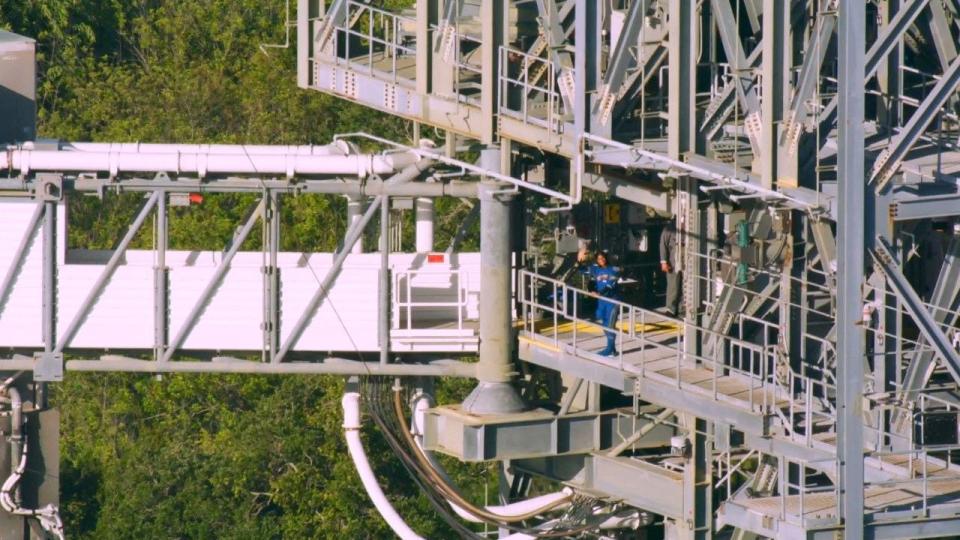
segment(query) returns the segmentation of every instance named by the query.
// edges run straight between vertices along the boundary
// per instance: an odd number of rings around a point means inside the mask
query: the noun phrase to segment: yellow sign
[[[619,224],[621,219],[621,208],[619,203],[607,203],[604,208],[604,220],[605,224]]]

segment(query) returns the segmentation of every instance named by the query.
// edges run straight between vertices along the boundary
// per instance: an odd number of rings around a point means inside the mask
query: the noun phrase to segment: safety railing
[[[713,334],[709,330],[648,310],[571,286],[561,281],[523,270],[519,274],[518,299],[522,307],[521,319],[524,331],[539,336],[557,348],[564,348],[571,353],[612,363],[622,370],[648,377],[668,380],[678,388],[688,388],[699,392],[708,391],[714,400],[722,399],[719,378],[734,374],[748,387],[738,389],[737,394],[746,393],[746,402],[752,412],[769,413],[776,403],[776,393],[772,381],[773,352],[762,345],[728,336],[716,336],[722,341],[724,353],[711,358],[697,354],[684,343],[683,334],[692,330],[704,334]],[[613,327],[606,327],[580,313],[595,302],[605,302],[611,304],[617,316]],[[614,334],[616,354],[605,359],[597,354],[597,339],[607,332]],[[684,368],[701,367],[711,370],[709,385],[704,380],[684,381]],[[672,369],[667,376],[663,360],[672,360]],[[655,361],[657,369],[651,369]]]
[[[396,83],[405,83],[412,86],[414,80],[412,71],[408,76],[400,76],[400,62],[403,57],[415,57],[416,50],[415,34],[408,30],[416,25],[415,19],[396,14],[356,0],[346,0],[346,11],[345,24],[341,26],[332,26],[331,46],[338,51],[334,56],[338,62],[343,61],[349,64],[352,69],[364,68],[371,75]],[[342,43],[342,50],[337,46]]]
[[[426,320],[431,324],[441,321],[456,322],[456,330],[463,330],[469,303],[468,291],[469,287],[468,276],[460,270],[450,270],[446,272],[438,272],[434,270],[409,270],[393,273],[392,300],[392,329],[397,330],[413,330],[417,328],[415,321]],[[447,286],[440,287],[435,284],[419,285],[415,282],[419,279],[426,281],[433,279],[449,281]],[[435,299],[438,297],[451,296],[451,290],[456,299],[447,301]],[[435,317],[438,312],[450,312],[450,317]],[[426,317],[427,313],[434,317]],[[420,298],[424,296],[428,299]]]
[[[821,477],[822,468],[835,466],[835,460],[807,462],[794,461],[781,457],[778,461],[778,481],[779,519],[803,526],[808,513],[814,513],[818,514],[830,506],[836,509],[836,503],[839,499],[839,489],[837,485],[821,483],[814,479]],[[815,499],[821,499],[818,504],[814,506]],[[824,496],[830,497],[827,502],[823,501]]]
[[[500,86],[499,99],[499,113],[518,119],[524,123],[539,126],[555,132],[560,132],[564,113],[564,105],[559,91],[554,63],[547,59],[531,55],[523,51],[504,46],[499,51],[499,69],[498,78]]]

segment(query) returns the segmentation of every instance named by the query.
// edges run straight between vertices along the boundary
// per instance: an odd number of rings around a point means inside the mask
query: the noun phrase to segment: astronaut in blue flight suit
[[[616,303],[604,299],[620,300],[619,288],[620,268],[609,265],[608,253],[602,251],[596,254],[596,263],[588,265],[580,265],[586,260],[586,252],[582,251],[578,256],[578,268],[580,272],[595,282],[595,292],[603,298],[598,299],[595,316],[598,322],[607,328],[613,328],[616,322],[618,311]],[[618,354],[615,347],[616,341],[616,333],[610,330],[605,330],[606,340],[606,348],[598,354],[605,356],[612,356]]]

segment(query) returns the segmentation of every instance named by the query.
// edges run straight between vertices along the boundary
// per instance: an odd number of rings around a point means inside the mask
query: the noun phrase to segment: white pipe
[[[421,197],[416,199],[415,206],[415,214],[416,232],[415,236],[416,252],[421,253],[430,252],[434,250],[434,201],[430,198]]]
[[[26,470],[29,448],[27,439],[23,435],[23,427],[22,400],[18,391],[15,387],[7,387],[6,392],[10,399],[11,405],[11,447],[10,456],[12,471],[0,488],[0,508],[11,514],[35,518],[44,530],[60,540],[64,539],[63,525],[57,506],[49,504],[41,508],[29,509],[22,507],[17,488]]]
[[[59,149],[65,151],[121,153],[150,154],[178,153],[197,154],[271,155],[286,154],[306,156],[337,155],[348,155],[352,153],[350,146],[339,141],[328,145],[255,145],[233,144],[188,144],[124,143],[60,142]],[[23,149],[30,150],[35,150],[35,143],[29,142],[23,144]]]
[[[572,492],[568,487],[560,491],[504,505],[492,505],[484,507],[486,511],[506,518],[510,518],[523,515],[537,509],[553,504],[560,500],[569,498]],[[424,449],[423,438],[426,410],[432,406],[428,395],[420,393],[413,398],[413,432],[414,438],[420,450],[431,465],[444,480],[451,484],[449,477],[432,453]],[[448,503],[452,509],[460,518],[473,523],[482,523],[483,521],[448,499]]]
[[[348,450],[365,489],[378,511],[395,533],[403,540],[424,540],[413,531],[398,514],[384,494],[373,472],[366,455],[360,437],[360,395],[356,392],[346,392],[342,399],[342,404],[344,416],[344,428]]]
[[[346,235],[356,223],[360,221],[365,210],[364,197],[357,195],[347,195],[347,220]],[[351,253],[356,254],[363,253],[363,242],[361,238],[352,245]]]
[[[95,152],[32,150],[21,148],[8,148],[6,152],[0,152],[0,169],[14,169],[25,175],[32,171],[83,172],[108,173],[111,177],[121,173],[147,173],[194,174],[201,177],[211,174],[265,175],[292,177],[299,175],[346,175],[364,177],[374,174],[391,174],[419,160],[411,151],[381,155],[360,154],[352,155],[303,155],[292,153],[277,153],[255,154],[206,152],[186,153],[171,152],[161,153],[148,153],[99,151]]]

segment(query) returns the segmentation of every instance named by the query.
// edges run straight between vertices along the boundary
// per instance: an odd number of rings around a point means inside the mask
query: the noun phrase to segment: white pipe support
[[[420,197],[415,199],[415,242],[416,252],[421,253],[430,252],[434,250],[434,223],[435,217],[434,200],[426,197]]]
[[[368,461],[360,436],[360,394],[356,392],[346,392],[342,399],[345,435],[349,453],[366,491],[380,514],[395,533],[403,540],[424,540],[413,531],[396,511],[383,492]]]

